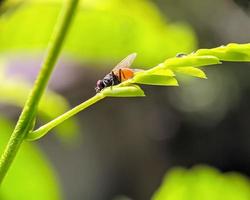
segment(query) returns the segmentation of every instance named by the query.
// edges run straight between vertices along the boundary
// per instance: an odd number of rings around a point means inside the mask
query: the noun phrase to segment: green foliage
[[[200,55],[200,49],[196,52],[180,57],[169,58],[162,63],[148,70],[147,70],[136,72],[133,78],[123,82],[116,86],[106,88],[99,93],[95,96],[85,102],[65,113],[49,123],[46,124],[34,131],[29,133],[27,137],[28,140],[35,140],[40,138],[46,134],[53,128],[60,124],[65,120],[105,97],[140,97],[145,95],[142,89],[135,84],[155,85],[160,86],[178,86],[178,82],[175,76],[175,73],[180,73],[204,79],[208,78],[206,75],[199,67],[212,65],[217,64],[221,64],[221,61],[224,61],[224,58],[231,59],[231,61],[239,61],[240,57],[234,56],[237,55],[245,55],[244,57],[240,56],[245,59],[242,61],[250,61],[250,55],[248,51],[249,44],[229,44],[229,45],[221,47],[215,48],[218,52],[223,47],[224,54],[221,53],[219,58],[213,55],[206,55],[204,50],[204,55]],[[208,54],[210,51],[208,48],[206,51]],[[211,52],[215,52],[212,48]],[[230,55],[234,55],[232,58]]]
[[[181,168],[177,168],[170,171],[165,177],[159,189],[155,193],[152,198],[152,200],[203,200],[250,200],[250,182],[246,178],[241,175],[237,173],[221,173],[215,169],[210,167],[200,166],[192,169],[188,170]]]
[[[177,80],[173,77],[163,75],[149,74],[142,74],[142,73],[134,77],[133,82],[136,83],[150,85],[167,86],[178,86],[178,84]]]
[[[216,57],[222,61],[232,61],[237,62],[235,61],[244,62],[249,62],[250,60],[250,44],[240,44],[232,43],[225,46],[221,46],[216,48],[208,49],[201,49],[199,50],[194,54],[199,56],[202,55],[212,55]]]
[[[164,68],[175,69],[179,67],[189,67],[187,66],[198,67],[205,66],[209,65],[218,64],[220,63],[220,59],[215,56],[211,55],[196,55],[196,53],[190,53],[192,54],[185,55],[181,57],[176,57],[168,59],[167,59],[161,67]]]
[[[175,69],[175,72],[180,73],[187,75],[193,76],[198,78],[202,78],[206,79],[207,77],[205,73],[205,72],[200,69],[193,67],[179,67]]]
[[[211,49],[202,49],[190,54],[184,55],[180,57],[169,58],[159,65],[148,70],[137,72],[133,78],[120,84],[120,87],[126,86],[132,83],[144,84],[149,85],[174,86],[178,86],[177,80],[174,73],[180,73],[195,77],[202,78],[206,79],[207,77],[205,73],[199,67],[217,64],[221,64],[221,61],[229,61],[227,60],[234,61],[250,61],[250,44],[227,44],[229,45]],[[217,53],[220,52],[220,54]]]
[[[178,84],[175,74],[180,73],[201,78],[206,78],[206,74],[198,67],[217,64],[221,61],[250,61],[249,44],[232,44],[212,49],[203,49],[185,56],[171,58],[151,69],[139,72],[131,79],[111,88],[106,88],[95,96],[56,118],[33,132],[31,128],[35,121],[39,102],[43,94],[60,51],[78,1],[74,0],[69,1],[66,7],[64,15],[62,15],[53,35],[49,40],[61,4],[59,0],[44,1],[40,0],[23,1],[21,7],[9,15],[0,18],[0,53],[19,51],[25,49],[29,52],[35,50],[42,51],[49,42],[49,48],[40,73],[21,115],[14,131],[0,160],[0,182],[2,181],[23,141],[28,134],[27,139],[34,140],[43,136],[49,131],[77,113],[105,97],[127,97],[144,96],[144,92],[137,84],[172,86],[177,86]],[[152,3],[145,0],[130,0],[126,1],[120,0],[85,0],[81,5],[74,25],[71,31],[65,47],[65,52],[75,58],[80,60],[97,61],[102,62],[121,57],[130,52],[136,51],[140,56],[137,62],[146,67],[154,64],[181,51],[192,51],[196,43],[193,32],[186,24],[167,24]],[[38,150],[32,146],[25,143],[16,162],[10,173],[0,192],[1,199],[8,200],[17,199],[16,195],[18,194],[18,199],[60,199],[56,181]],[[170,198],[175,199],[188,197],[194,199],[188,192],[193,190],[198,194],[196,199],[214,199],[225,191],[226,200],[236,196],[241,200],[249,199],[249,184],[237,175],[232,176],[230,180],[212,170],[197,172],[198,176],[189,176],[181,170],[174,179],[177,185],[166,182],[158,192],[154,195],[153,199],[158,200]],[[12,89],[27,92],[26,86],[7,85],[7,89],[2,87],[2,94],[17,104],[23,104],[23,95],[21,100],[14,100],[19,94],[12,96],[8,93]],[[54,104],[54,100],[63,102],[59,96],[48,94],[45,98],[52,104],[41,104],[43,112],[55,108],[59,104]],[[1,147],[7,141],[7,137],[1,141]],[[215,192],[209,197],[208,188]],[[216,180],[218,185],[210,184]],[[203,180],[209,180],[207,185]],[[164,192],[170,187],[170,192]],[[0,123],[1,128],[6,126]],[[26,177],[31,175],[32,179]],[[204,189],[199,187],[205,185]],[[181,181],[186,181],[183,185]],[[18,189],[14,186],[18,184]],[[166,190],[164,185],[168,185]],[[175,186],[178,189],[176,193]]]
[[[118,87],[116,86],[107,88],[103,90],[102,94],[107,97],[144,97],[145,95],[143,91],[139,86],[135,85],[129,85],[131,86]]]
[[[50,199],[57,200],[61,199],[58,183],[51,166],[45,158],[41,151],[34,145],[30,143],[24,143],[13,166],[11,168],[6,177],[5,182],[1,185],[0,192],[0,199],[3,200],[52,200]],[[13,125],[9,122],[0,117],[0,125],[1,129],[0,140],[0,152],[2,153],[5,146],[13,129]]]
[[[129,0],[125,1],[121,0],[86,0],[79,6],[77,15],[64,47],[64,51],[69,55],[80,60],[102,63],[108,61],[115,61],[127,54],[136,51],[140,56],[137,61],[142,66],[151,66],[157,64],[163,59],[172,56],[181,51],[189,52],[195,49],[196,45],[196,40],[192,29],[187,25],[183,23],[169,24],[163,17],[153,3],[147,0]],[[0,18],[0,52],[17,52],[26,50],[29,55],[36,50],[40,52],[46,48],[62,2],[57,0],[32,0],[28,1],[24,1],[19,8],[10,14]]]

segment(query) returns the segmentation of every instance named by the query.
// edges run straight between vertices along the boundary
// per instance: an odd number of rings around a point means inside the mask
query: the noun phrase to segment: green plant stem
[[[77,8],[78,0],[70,0],[66,2],[64,7],[53,32],[50,40],[47,53],[36,81],[32,90],[27,100],[14,130],[4,151],[0,159],[0,185],[4,178],[22,143],[28,132],[33,128],[32,125],[34,121],[38,105],[46,87],[51,74],[61,49],[62,45],[76,9]]]
[[[50,130],[63,122],[69,118],[73,116],[83,110],[95,103],[99,101],[105,97],[102,93],[98,93],[93,97],[82,103],[70,110],[63,114],[46,124],[42,126],[36,130],[31,132],[27,135],[26,140],[31,141],[37,140],[47,134]]]

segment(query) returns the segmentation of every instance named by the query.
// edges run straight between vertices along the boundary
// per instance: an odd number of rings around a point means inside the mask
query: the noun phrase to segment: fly
[[[125,58],[118,64],[113,68],[111,72],[106,75],[102,80],[99,80],[97,81],[95,89],[96,93],[100,92],[102,90],[107,87],[117,85],[124,81],[129,80],[127,79],[133,78],[135,70],[130,68],[137,55],[136,53],[132,53]]]

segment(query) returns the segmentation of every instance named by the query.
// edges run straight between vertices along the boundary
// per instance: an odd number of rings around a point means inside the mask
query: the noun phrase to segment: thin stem
[[[56,25],[49,43],[48,50],[36,81],[32,90],[27,100],[14,130],[4,151],[0,159],[0,185],[4,178],[22,143],[28,132],[32,129],[32,125],[36,114],[37,107],[46,87],[51,74],[54,67],[59,54],[68,29],[71,22],[77,6],[78,0],[70,0],[66,2],[61,14]]]
[[[99,101],[105,97],[103,94],[99,93],[100,94],[97,94],[93,97],[82,103],[70,110],[63,114],[46,124],[42,126],[36,130],[31,132],[27,135],[26,140],[31,141],[37,140],[45,135],[52,129],[66,120],[76,114],[90,106],[98,101]]]

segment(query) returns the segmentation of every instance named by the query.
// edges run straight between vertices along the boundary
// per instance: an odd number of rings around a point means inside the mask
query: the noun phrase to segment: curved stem
[[[93,97],[75,107],[67,112],[63,114],[46,124],[42,126],[36,130],[31,132],[27,135],[26,140],[31,141],[37,140],[47,134],[50,130],[63,122],[74,115],[85,109],[98,101],[99,101],[105,97],[103,94],[99,93]]]
[[[32,124],[34,120],[39,102],[43,94],[59,54],[68,29],[71,22],[77,6],[78,0],[70,0],[66,2],[58,21],[56,25],[50,40],[47,53],[36,81],[32,90],[27,100],[14,130],[4,151],[0,159],[0,184],[1,184],[12,162],[24,139],[27,134],[32,128]]]

